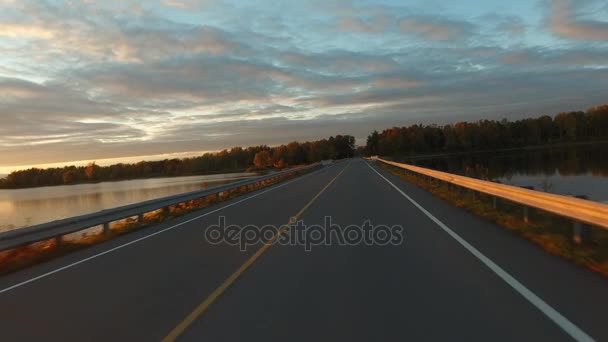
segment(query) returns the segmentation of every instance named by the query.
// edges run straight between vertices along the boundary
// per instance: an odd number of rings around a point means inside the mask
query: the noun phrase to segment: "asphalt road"
[[[505,229],[452,206],[365,161],[356,158],[244,197],[152,227],[1,278],[0,283],[0,341],[158,341],[172,335],[180,341],[264,341],[489,340],[565,341],[575,339],[607,340],[608,281],[592,272],[551,255]],[[228,224],[281,227],[296,215],[307,225],[322,224],[328,215],[339,226],[371,224],[403,227],[404,240],[396,245],[315,245],[309,252],[302,246],[256,244],[243,253],[238,246],[205,242],[205,230],[224,216]]]

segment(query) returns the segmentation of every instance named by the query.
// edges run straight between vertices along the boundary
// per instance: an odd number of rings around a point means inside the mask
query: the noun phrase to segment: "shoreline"
[[[603,145],[608,144],[608,140],[600,140],[596,141],[566,142],[554,143],[556,144],[532,145],[517,147],[482,150],[466,151],[450,152],[430,154],[408,155],[394,155],[389,157],[409,158],[413,160],[437,158],[440,157],[448,157],[462,155],[480,154],[487,153],[521,151],[530,151],[546,149],[592,145],[599,144]]]
[[[169,179],[191,177],[208,176],[226,174],[233,174],[252,173],[257,175],[261,175],[265,173],[265,170],[255,170],[247,171],[247,169],[241,169],[237,170],[216,171],[205,173],[170,176],[158,176],[129,178],[116,180],[97,181],[89,182],[79,182],[71,184],[61,184],[53,185],[35,186],[13,187],[0,187],[0,191],[5,190],[9,191],[12,190],[40,189],[43,188],[53,188],[65,186],[89,185],[97,184],[112,183],[116,183],[139,180]]]

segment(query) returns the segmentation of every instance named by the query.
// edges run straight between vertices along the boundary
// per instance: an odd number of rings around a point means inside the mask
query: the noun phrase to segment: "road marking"
[[[115,247],[70,264],[18,283],[9,287],[0,290],[0,294],[2,294],[36,281],[68,269],[105,255],[142,241],[155,236],[174,229],[209,215],[257,197],[274,190],[281,188],[306,177],[314,174],[323,170],[321,169],[305,175],[298,178],[276,186],[240,200],[200,215],[188,220],[169,227]]]
[[[466,241],[441,221],[433,215],[389,180],[381,174],[366,161],[367,166],[382,178],[416,207],[467,250],[477,258],[500,278],[510,286],[574,339],[578,341],[594,341],[594,339],[548,304],[499,266]]]
[[[209,308],[228,288],[232,286],[245,271],[250,268],[253,264],[289,227],[289,223],[283,225],[272,239],[267,242],[240,267],[206,298],[181,322],[161,341],[164,342],[173,342],[178,338],[199,318],[206,312]],[[341,174],[350,166],[350,161],[343,169],[320,190],[296,215],[291,218],[290,223],[296,222],[302,215],[326,189],[330,187]]]

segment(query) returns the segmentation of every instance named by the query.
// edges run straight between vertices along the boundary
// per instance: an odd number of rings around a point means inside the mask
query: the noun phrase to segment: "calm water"
[[[14,190],[0,190],[0,231],[8,230],[98,211],[120,206],[191,191],[200,190],[204,188],[255,176],[255,173],[234,173],[213,175],[171,178],[161,178],[92,184],[85,184],[69,186],[46,187]]]
[[[504,183],[517,186],[532,186],[537,190],[559,194],[577,196],[582,195],[586,196],[591,200],[608,203],[608,144],[596,144],[567,147],[534,149],[536,150],[465,154],[428,158],[412,159],[408,161],[417,165],[457,174]]]

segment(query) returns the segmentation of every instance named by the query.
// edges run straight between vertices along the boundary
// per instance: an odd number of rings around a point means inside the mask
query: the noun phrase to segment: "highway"
[[[608,281],[595,273],[551,255],[516,234],[447,203],[364,160],[354,158],[277,185],[208,208],[0,278],[0,341],[9,341],[235,341],[368,341],[399,340],[535,341],[608,340]],[[403,227],[404,240],[397,245],[313,246],[310,252],[302,246],[255,244],[242,253],[238,246],[205,242],[205,230],[218,222],[221,215],[229,224],[283,227],[295,215],[306,224],[323,224],[326,216],[341,227],[370,223]]]

